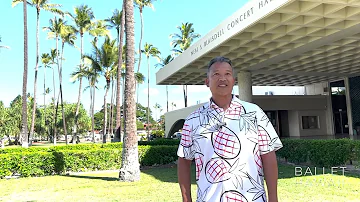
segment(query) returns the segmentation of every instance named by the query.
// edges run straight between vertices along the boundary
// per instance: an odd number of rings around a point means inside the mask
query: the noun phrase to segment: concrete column
[[[344,77],[345,89],[346,102],[347,108],[348,125],[349,127],[349,135],[353,135],[354,134],[353,131],[353,127],[352,110],[351,103],[350,92],[349,79],[347,76],[345,79]]]
[[[238,85],[239,99],[248,102],[252,102],[252,83],[251,72],[245,71],[240,71],[239,73],[238,71],[237,77]]]
[[[335,135],[334,119],[333,114],[332,104],[331,95],[332,94],[331,89],[330,82],[327,82],[327,86],[328,90],[326,97],[327,97],[327,104],[326,113],[327,131],[327,135]]]

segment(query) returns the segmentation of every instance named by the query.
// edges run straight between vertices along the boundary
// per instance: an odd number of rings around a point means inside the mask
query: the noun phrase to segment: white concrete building
[[[237,77],[238,95],[241,100],[254,102],[264,109],[281,137],[306,138],[330,138],[347,136],[354,138],[360,125],[360,60],[360,27],[360,0],[252,0],[213,29],[156,74],[158,85],[203,85],[206,77],[207,65],[212,58],[218,56],[224,56],[232,60]],[[304,86],[304,95],[288,96],[268,95],[254,96],[252,92],[252,86]],[[202,104],[183,109],[165,113],[166,130],[165,134],[169,136],[181,127],[185,117]],[[347,89],[343,92],[332,93],[333,87],[341,87]]]

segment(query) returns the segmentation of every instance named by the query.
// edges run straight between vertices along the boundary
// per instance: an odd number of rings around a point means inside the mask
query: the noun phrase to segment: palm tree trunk
[[[134,34],[134,11],[133,0],[124,0],[126,7],[126,18],[125,22],[126,30],[126,40],[127,48],[126,65],[127,71],[126,69],[125,100],[125,130],[125,134],[122,157],[122,161],[121,168],[119,174],[119,179],[122,181],[140,181],[140,168],[138,154],[138,143],[137,139],[136,118],[135,88],[134,64],[135,62],[134,55],[135,51]]]
[[[139,56],[138,67],[137,72],[141,71],[140,70],[141,62],[141,47],[143,35],[143,18],[142,9],[143,8],[139,7],[140,12],[141,28],[140,36],[139,47]],[[138,103],[139,89],[139,84],[135,79],[135,81],[137,85],[136,91],[137,95],[137,98],[136,103]]]
[[[107,131],[108,129],[107,134],[111,135],[111,127],[110,129],[111,125],[111,123],[112,119],[111,121],[112,113],[112,105],[113,97],[112,99],[113,93],[113,88],[112,81],[110,81],[111,87],[110,101],[109,116],[109,122],[106,124],[108,124],[107,129]]]
[[[123,111],[123,115],[124,119],[122,120],[124,120],[123,124],[124,128],[123,126],[123,133],[125,137],[125,114],[124,116],[125,112],[125,79],[126,75],[125,76],[123,79],[123,89],[124,87],[123,92],[123,97],[122,101]],[[125,68],[125,73],[126,73],[126,69]]]
[[[59,98],[61,93],[59,90],[58,96],[56,100],[57,100],[56,103],[56,108],[55,106],[56,112],[55,110],[54,125],[54,141],[53,139],[54,143],[54,146],[56,146],[57,142],[57,131],[56,126],[58,111],[59,101],[60,99]],[[54,100],[54,107],[55,105],[55,98]]]
[[[147,93],[148,91],[147,95],[148,93],[147,99],[148,97],[147,102],[147,137],[148,141],[150,140],[149,127],[149,106],[150,108],[149,103],[149,79],[150,81],[149,76],[150,72],[149,61],[149,57],[147,57],[148,69],[148,80],[147,84],[148,82],[148,86]]]
[[[34,89],[34,93],[33,97],[34,99],[32,115],[30,131],[29,146],[33,145],[32,144],[33,135],[34,131],[35,120],[36,108],[36,99],[37,81],[38,68],[39,58],[39,26],[40,8],[37,8],[37,15],[36,40],[36,61],[35,70]]]
[[[109,134],[113,135],[113,120],[114,112],[113,114],[114,108],[113,110],[114,95],[114,80],[112,80],[112,87],[111,102],[111,111],[110,120],[110,124],[109,128],[111,129],[111,133]]]
[[[167,113],[169,109],[168,110],[168,106],[169,108],[168,103],[169,105],[168,100],[168,86],[166,84],[166,90],[167,104]]]
[[[54,111],[53,115],[54,113],[53,122],[54,120],[53,125],[53,131],[54,145],[56,145],[56,116],[55,118],[56,114],[56,108],[55,104],[56,100],[55,95],[56,97],[55,84],[55,70],[53,66],[53,88],[54,94],[53,92],[54,98],[53,97],[54,101],[53,113]]]
[[[27,1],[23,0],[23,5],[24,25],[24,67],[23,78],[22,99],[22,113],[21,132],[21,136],[20,143],[21,143],[23,147],[27,148],[28,146],[28,133],[27,112],[27,85],[28,65],[28,45],[27,24]]]
[[[138,8],[140,9],[140,13],[141,27],[140,37],[139,46],[139,56],[138,67],[137,72],[141,71],[140,70],[141,62],[141,54],[142,56],[141,51],[141,46],[143,35],[143,21],[142,8]]]
[[[184,100],[185,107],[187,107],[187,85],[183,85]]]
[[[123,3],[122,15],[120,31],[120,33],[118,33],[118,44],[119,42],[118,51],[118,60],[117,79],[117,86],[116,109],[116,130],[115,141],[119,141],[120,142],[122,141],[121,134],[121,88],[121,80],[122,76],[121,73],[121,69],[123,61],[122,57],[122,53],[123,47],[122,49],[123,43],[124,28],[125,20],[125,7]]]
[[[77,127],[78,121],[78,116],[80,105],[81,96],[82,88],[82,77],[80,77],[79,80],[79,84],[78,97],[76,109],[75,116],[75,123],[73,128],[73,145],[74,144],[76,143],[75,139],[76,140]],[[83,34],[79,34],[81,35],[81,54],[80,67],[80,71],[82,70],[83,64]]]
[[[44,87],[43,85],[44,91],[44,134],[46,134],[46,125],[47,127],[46,120],[46,65],[44,65]]]
[[[91,101],[92,103],[92,109],[91,113],[92,117],[91,116],[92,120],[92,134],[94,144],[96,142],[95,138],[94,127],[95,123],[94,116],[94,111],[95,95],[95,86],[91,87],[93,88],[93,96]]]
[[[89,111],[91,119],[92,124],[90,125],[92,125],[91,134],[93,135],[94,130],[93,126],[92,117],[93,117],[92,114],[93,109],[92,111],[93,105],[92,106],[93,101],[92,103],[93,97],[93,93],[92,88],[93,88],[91,84],[91,78],[89,79],[90,95],[90,107]]]
[[[59,85],[60,95],[61,103],[62,113],[63,123],[63,127],[65,138],[66,144],[68,144],[67,135],[66,123],[65,116],[64,108],[63,104],[63,100],[62,83],[62,61],[60,66],[59,60],[59,56],[57,55],[58,70],[59,78]],[[56,38],[56,49],[58,52],[58,35]],[[62,49],[61,58],[62,60],[64,47],[64,42],[62,45]]]
[[[106,133],[107,117],[107,104],[106,100],[107,96],[110,86],[110,82],[107,82],[106,91],[104,97],[104,115],[103,130],[103,143],[106,143],[106,135],[107,137]]]

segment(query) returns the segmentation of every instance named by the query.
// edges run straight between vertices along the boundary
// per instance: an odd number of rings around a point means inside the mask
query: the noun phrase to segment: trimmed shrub
[[[24,177],[35,176],[40,176],[49,175],[53,174],[54,170],[54,157],[51,153],[41,152],[25,152],[21,153],[0,154],[0,179],[6,176],[10,176],[15,174],[19,174]]]
[[[73,144],[65,145],[64,145],[45,147],[39,147],[21,148],[23,147],[10,148],[0,149],[0,154],[10,153],[29,152],[50,152],[54,151],[75,150],[84,150],[105,149],[122,149],[124,143],[120,142],[116,142],[118,143],[96,144],[92,143],[71,145]],[[178,146],[180,142],[180,140],[176,139],[159,138],[152,141],[139,141],[138,144],[140,146],[153,145],[151,146],[160,145],[166,145],[171,146],[175,145]]]
[[[287,139],[281,139],[284,147],[276,152],[277,156],[284,158],[288,161],[294,163],[304,163],[313,165],[318,166],[326,167],[337,166],[343,165],[350,161],[355,160],[360,158],[360,157],[356,152],[356,148],[359,147],[360,149],[360,141],[356,141],[347,139],[318,140]]]
[[[158,138],[153,141],[139,141],[138,144],[141,145],[166,145],[170,146],[173,145],[177,145],[177,147],[180,143],[180,140],[178,139],[161,138]]]
[[[0,154],[0,178],[4,178],[6,176],[11,176],[15,174],[20,174],[21,177],[40,176],[59,174],[63,174],[67,172],[81,172],[85,171],[108,170],[119,169],[121,165],[122,153],[122,149],[112,149],[98,148],[100,149],[86,150],[70,150],[41,152],[17,152],[2,154]],[[147,166],[171,163],[177,159],[177,146],[139,146],[139,157],[140,165]],[[118,147],[121,144],[117,144]]]
[[[178,156],[177,155],[177,151],[178,147],[176,146],[139,146],[139,160],[141,165],[144,166],[158,165],[171,163],[177,160]]]
[[[20,147],[10,148],[6,148],[5,146],[5,149],[0,149],[0,154],[11,153],[28,152],[46,152],[50,149],[47,147],[36,147],[24,148]]]

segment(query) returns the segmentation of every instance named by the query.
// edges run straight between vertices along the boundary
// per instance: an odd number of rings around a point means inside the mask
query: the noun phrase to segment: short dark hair
[[[210,68],[214,63],[219,62],[224,62],[229,64],[232,68],[233,73],[234,73],[234,69],[232,65],[232,63],[230,59],[222,56],[217,56],[219,57],[216,57],[210,60],[209,65],[208,63],[207,76],[209,76]]]

